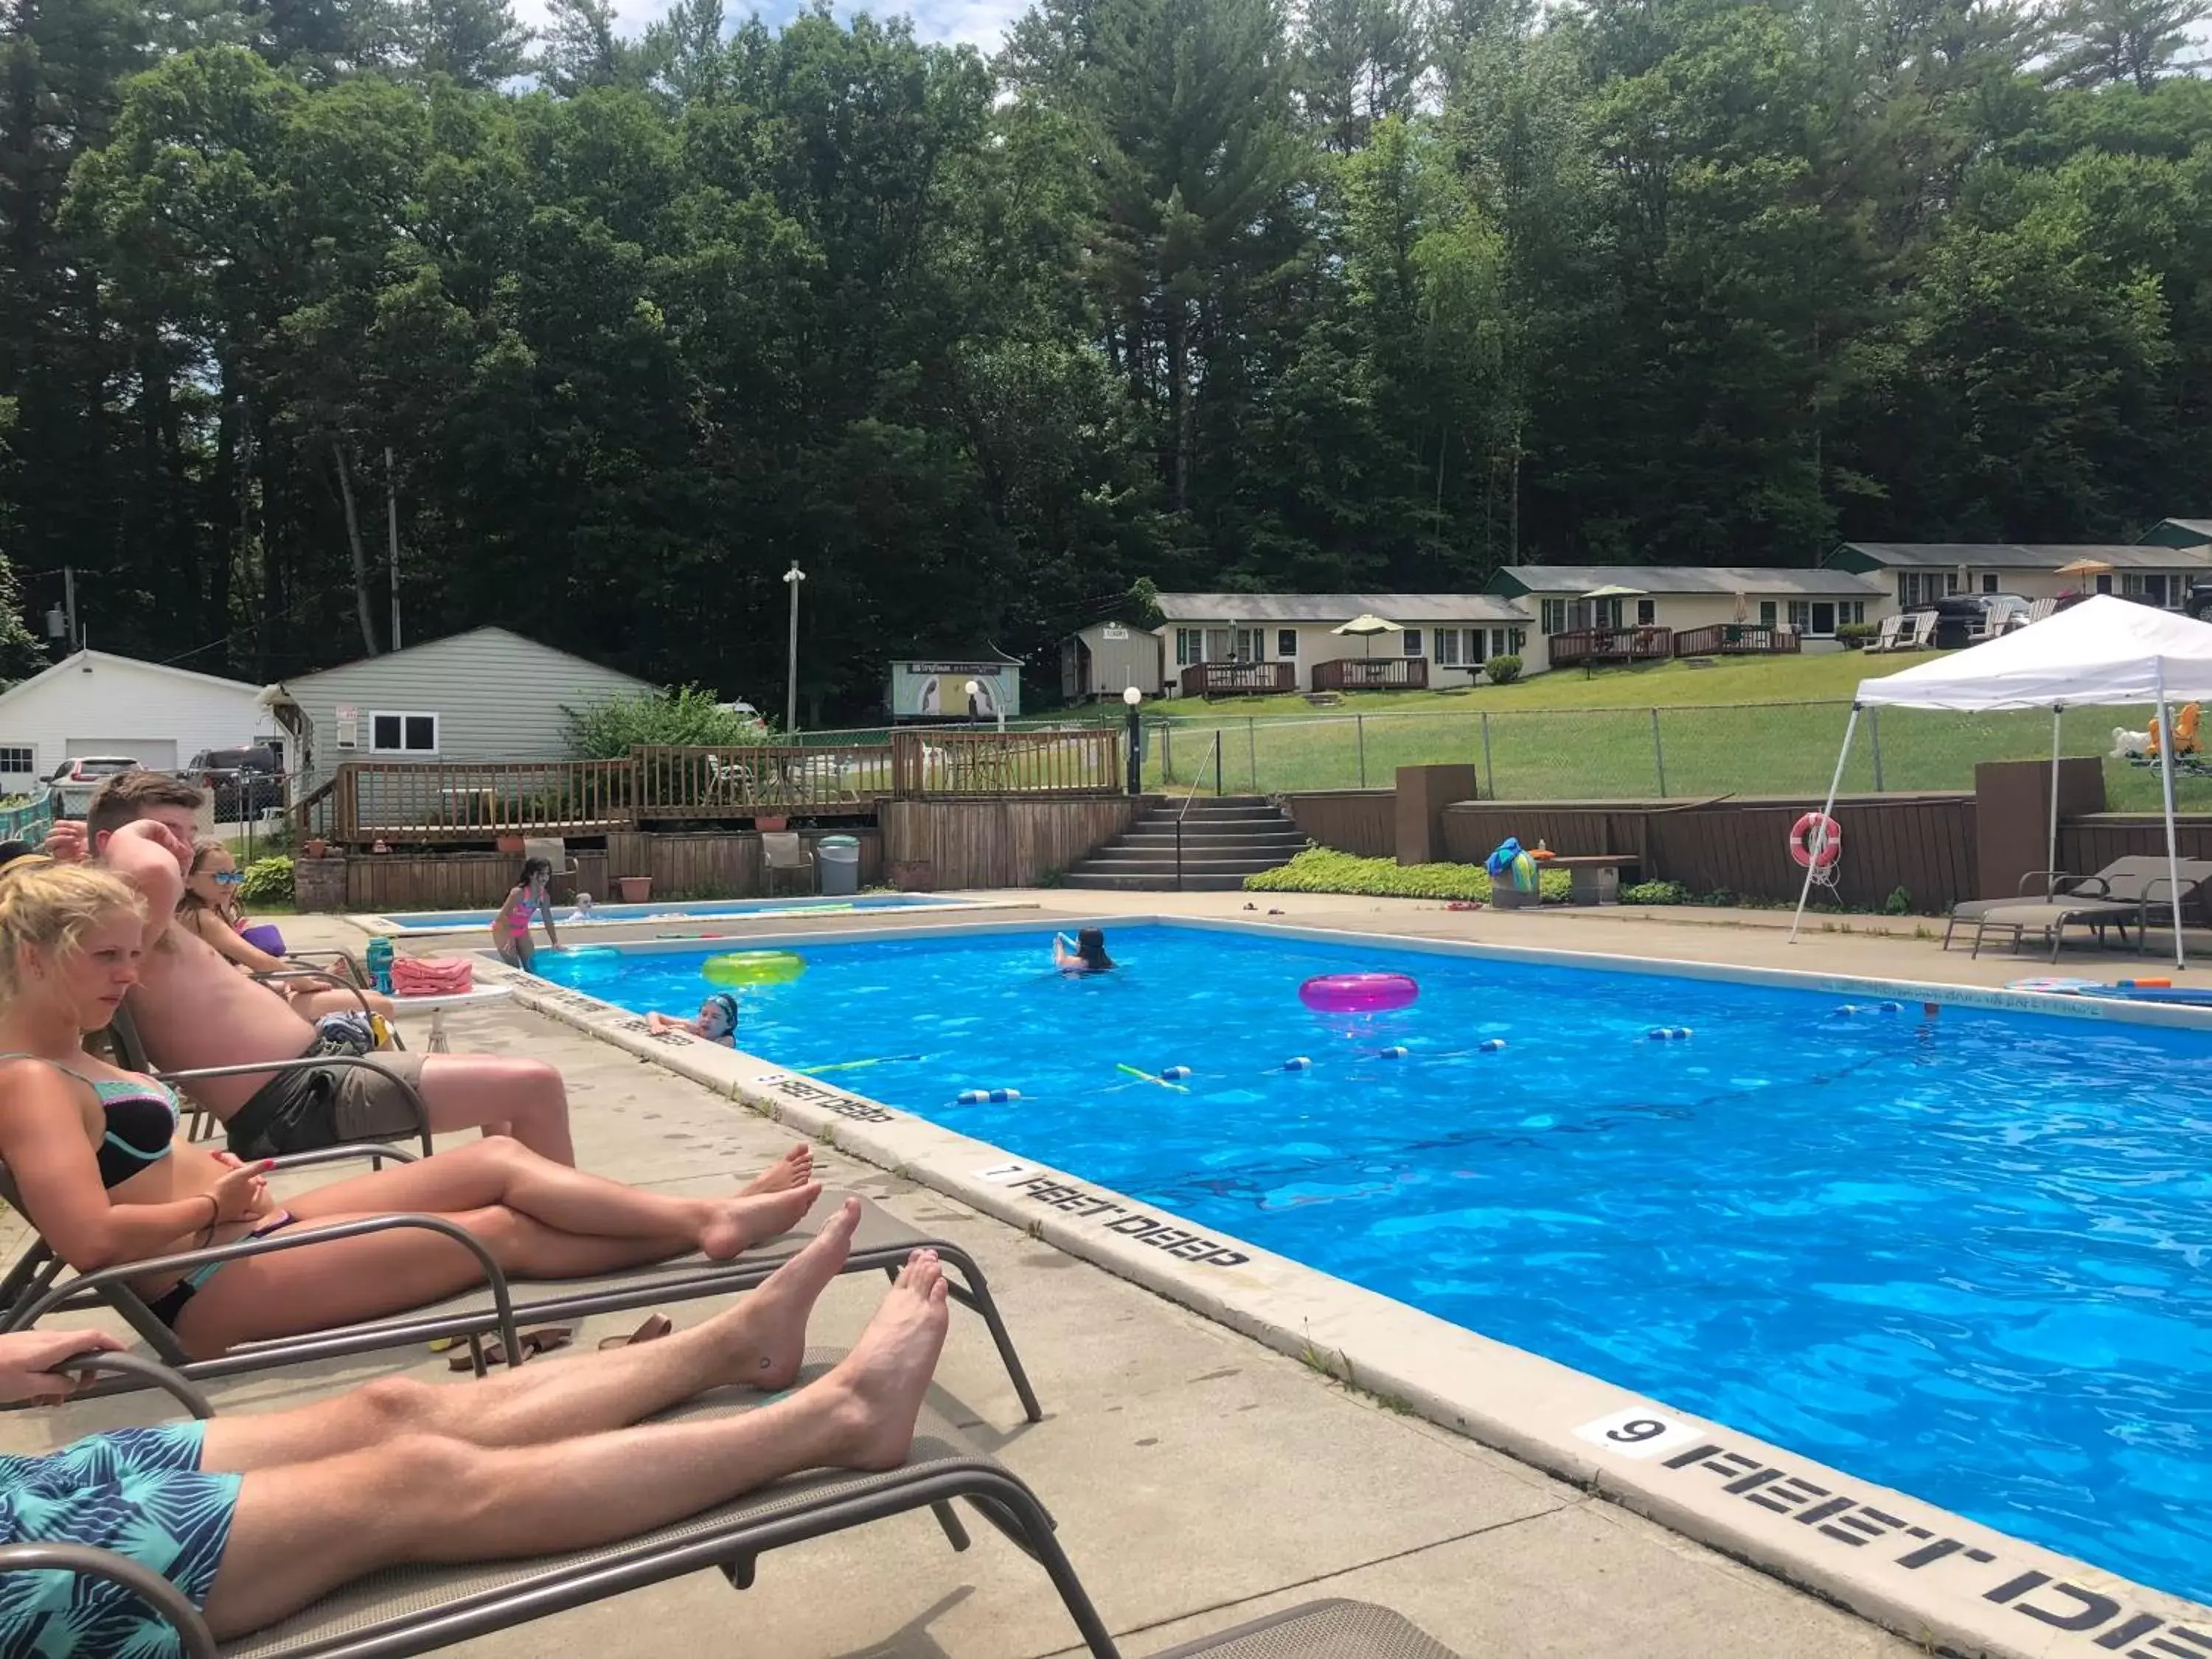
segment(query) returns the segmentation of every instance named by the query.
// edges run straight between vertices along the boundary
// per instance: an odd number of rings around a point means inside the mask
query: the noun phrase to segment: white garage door
[[[143,767],[155,770],[175,771],[179,764],[178,740],[141,738],[68,738],[65,744],[65,757],[127,757],[136,758]]]

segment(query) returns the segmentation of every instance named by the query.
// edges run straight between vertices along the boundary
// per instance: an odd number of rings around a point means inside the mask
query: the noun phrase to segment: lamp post
[[[1125,688],[1121,696],[1126,707],[1127,762],[1127,793],[1133,797],[1141,794],[1141,738],[1139,710],[1143,695],[1139,688],[1133,684]]]
[[[790,595],[788,630],[786,730],[787,738],[796,731],[796,717],[799,586],[806,578],[794,558],[782,578]]]
[[[971,678],[965,684],[964,690],[969,699],[970,720],[974,720],[976,700],[984,694],[985,687],[980,680]],[[992,706],[998,732],[1003,735],[1006,718],[1003,705],[994,696]]]

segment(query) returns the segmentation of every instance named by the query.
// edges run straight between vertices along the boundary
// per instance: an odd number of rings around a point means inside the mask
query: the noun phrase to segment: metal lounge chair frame
[[[139,1072],[173,1086],[207,1078],[258,1075],[274,1076],[291,1072],[334,1066],[369,1068],[386,1077],[414,1110],[416,1127],[410,1133],[419,1141],[422,1156],[430,1156],[434,1149],[427,1106],[412,1084],[377,1063],[373,1055],[331,1055],[301,1056],[283,1060],[165,1071],[155,1068],[126,1008],[118,1009],[107,1029],[120,1067]],[[207,1139],[209,1125],[218,1121],[210,1109],[195,1103],[185,1115],[185,1131],[189,1139]]]
[[[0,1284],[0,1331],[26,1329],[63,1310],[104,1304],[122,1316],[164,1363],[187,1378],[216,1378],[450,1339],[465,1340],[478,1375],[486,1371],[481,1340],[495,1332],[511,1365],[524,1358],[516,1337],[521,1323],[562,1323],[675,1301],[737,1294],[759,1286],[815,1234],[816,1226],[786,1233],[722,1263],[695,1256],[580,1280],[526,1281],[535,1294],[521,1297],[487,1249],[453,1222],[437,1216],[398,1214],[333,1225],[302,1228],[61,1279],[64,1265],[42,1239],[35,1240]],[[133,1279],[404,1225],[433,1229],[459,1239],[477,1257],[487,1286],[430,1307],[343,1326],[240,1345],[213,1358],[193,1360],[131,1287]],[[893,1279],[914,1249],[932,1249],[946,1267],[948,1295],[982,1320],[1029,1421],[1042,1421],[1042,1411],[982,1270],[968,1251],[951,1240],[923,1235],[863,1198],[860,1224],[842,1273],[879,1271]],[[278,1161],[280,1169],[384,1157],[411,1162],[411,1155],[381,1145],[322,1149]],[[26,1214],[3,1171],[0,1171],[0,1195]],[[811,1214],[826,1218],[841,1194],[826,1193]]]
[[[2167,863],[2162,856],[2131,855],[2114,860],[2093,875],[2080,878],[2062,871],[2032,871],[2022,876],[2014,898],[1963,900],[1954,905],[1948,917],[1942,948],[1949,949],[1958,925],[1978,921],[1993,911],[2036,904],[2048,893],[2052,902],[2080,899],[2071,913],[2080,925],[2095,925],[2094,913],[2100,905],[2110,908],[2109,924],[2123,927],[2125,919],[2159,902],[2149,889],[2169,883]],[[2186,903],[2196,888],[2212,879],[2212,860],[2184,859],[2178,860]],[[2133,881],[2143,884],[2141,895],[2115,895],[2114,888]]]
[[[879,1473],[821,1472],[777,1483],[684,1521],[614,1545],[528,1562],[393,1569],[343,1588],[269,1630],[227,1644],[217,1642],[197,1608],[168,1581],[125,1557],[87,1545],[32,1544],[0,1545],[0,1572],[55,1569],[106,1577],[125,1585],[177,1631],[187,1659],[390,1659],[434,1650],[708,1567],[719,1568],[740,1590],[753,1584],[758,1557],[771,1550],[927,1507],[957,1551],[971,1540],[951,1504],[961,1498],[1046,1571],[1094,1659],[1119,1659],[1115,1644],[1055,1536],[1051,1515],[1021,1478],[967,1443],[958,1429],[925,1404],[913,1451],[902,1468]],[[125,1370],[168,1391],[203,1419],[214,1409],[183,1377],[127,1356],[100,1354],[61,1369]],[[738,1401],[726,1392],[663,1414],[663,1418],[753,1408],[762,1396]],[[808,1354],[807,1376],[817,1376],[836,1356],[815,1350]]]

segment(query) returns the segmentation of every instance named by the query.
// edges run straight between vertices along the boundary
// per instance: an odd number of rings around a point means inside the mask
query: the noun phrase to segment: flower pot
[[[621,876],[614,880],[621,902],[632,904],[648,902],[651,896],[652,878],[648,876]]]
[[[787,815],[769,815],[756,817],[755,827],[757,831],[767,833],[781,832],[787,829],[788,821]]]
[[[497,838],[495,844],[497,851],[502,854],[521,854],[526,848],[524,837],[514,836],[504,836]]]
[[[326,840],[318,837],[308,839],[304,844],[303,850],[306,856],[313,858],[319,858],[328,855],[329,845]]]

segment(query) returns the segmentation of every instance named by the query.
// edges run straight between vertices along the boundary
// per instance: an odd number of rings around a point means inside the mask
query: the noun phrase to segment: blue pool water
[[[639,904],[605,903],[594,905],[591,920],[602,922],[793,915],[887,909],[961,902],[933,895],[901,893],[808,899],[712,901],[673,900]],[[495,910],[402,913],[385,918],[395,926],[406,930],[490,927]],[[556,903],[556,923],[574,907]]]
[[[1164,927],[1111,931],[1116,974],[1073,981],[1048,971],[1045,933],[810,946],[799,980],[744,994],[742,1046],[799,1068],[890,1054],[924,1057],[832,1073],[835,1081],[1557,1360],[2164,1589],[2212,1601],[2212,1036],[1965,1009],[1838,1018],[1838,996]],[[635,1010],[696,1008],[705,954],[547,963],[560,978]],[[1414,974],[1423,994],[1411,1009],[1360,1019],[1315,1016],[1295,996],[1309,975],[1378,967]],[[1117,1073],[1116,1064],[1196,1068],[1185,1095]],[[957,1107],[959,1088],[1012,1086],[1018,1103]],[[1659,1024],[1692,1029],[1686,1042],[1648,1041]]]

